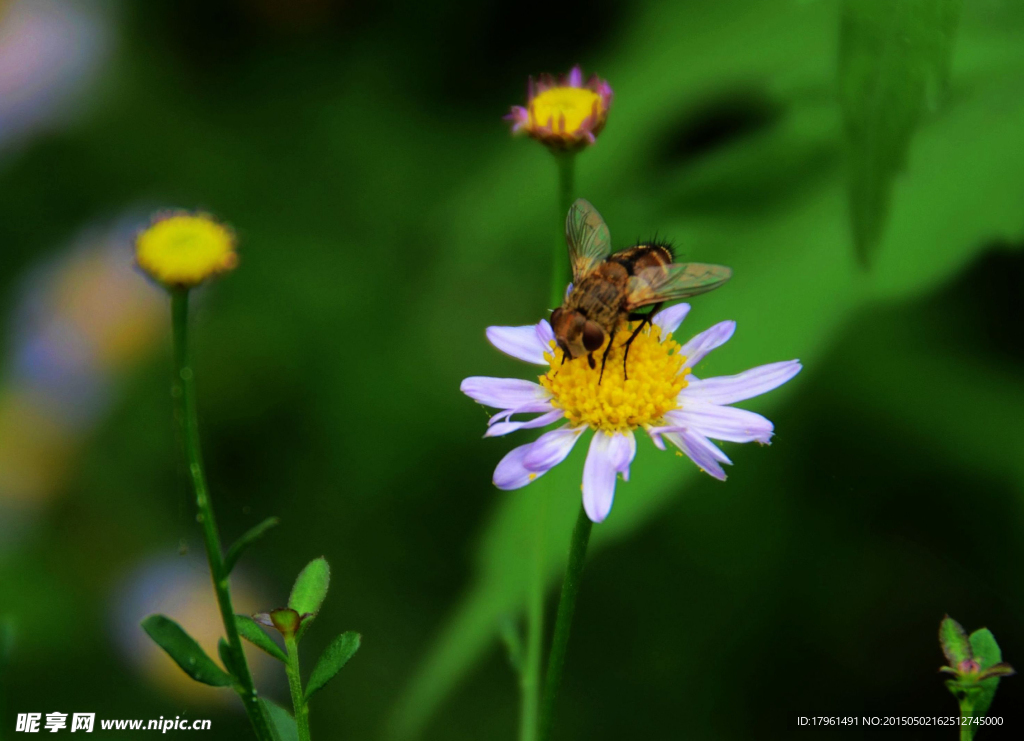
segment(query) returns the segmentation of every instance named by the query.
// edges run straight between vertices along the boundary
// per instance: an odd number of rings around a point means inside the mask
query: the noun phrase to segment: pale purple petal
[[[588,516],[595,523],[602,522],[607,516],[612,506],[618,472],[627,473],[635,451],[635,439],[632,433],[610,435],[599,431],[594,434],[584,467],[583,478],[583,503]]]
[[[479,403],[491,407],[503,409],[510,409],[537,402],[545,401],[550,398],[550,393],[543,387],[537,383],[521,379],[512,379],[488,377],[469,377],[464,380],[460,386],[461,391]]]
[[[525,127],[529,120],[529,113],[526,108],[519,106],[513,106],[510,112],[504,118],[513,122],[512,133],[517,133]]]
[[[721,450],[705,438],[694,432],[682,428],[672,431],[667,431],[660,433],[676,446],[703,470],[719,480],[725,480],[727,476],[719,463],[731,463]]]
[[[774,389],[791,379],[801,370],[802,365],[796,360],[775,363],[757,367],[733,376],[719,377],[693,381],[680,393],[680,401],[684,403],[687,397],[714,404],[729,404],[749,399]]]
[[[546,426],[558,421],[564,417],[564,411],[560,409],[556,409],[547,413],[526,421],[516,422],[500,422],[490,425],[484,437],[495,437],[502,436],[521,429],[531,429]]]
[[[769,443],[773,433],[773,424],[763,416],[746,410],[697,402],[689,402],[681,409],[666,413],[665,418],[669,426],[690,429],[708,438],[739,443],[757,442],[765,444]]]
[[[582,87],[583,83],[583,77],[581,68],[577,65],[572,68],[569,75],[568,82],[569,86],[574,87]]]
[[[555,337],[550,324],[547,319],[542,319],[535,327],[535,332],[538,340],[544,348],[545,352],[552,352],[551,343],[555,341]]]
[[[711,351],[728,341],[734,333],[736,326],[735,321],[723,321],[702,332],[694,337],[681,347],[678,353],[687,357],[686,365],[692,368]]]
[[[571,449],[571,444],[561,457],[547,455],[544,461],[536,460],[531,461],[534,465],[528,469],[524,464],[525,460],[535,446],[550,435],[561,431],[555,430],[540,437],[537,441],[516,447],[502,458],[495,470],[493,477],[493,482],[496,487],[503,490],[511,490],[521,488],[538,478],[562,461]],[[581,427],[575,434],[574,441],[585,427]],[[543,444],[549,445],[550,439]]]
[[[678,328],[690,310],[690,305],[685,303],[680,303],[658,312],[652,319],[652,323],[660,329],[660,339],[663,343]]]
[[[582,433],[586,429],[585,425],[577,427],[567,425],[545,433],[536,440],[523,461],[523,466],[529,470],[536,471],[546,471],[563,461],[569,454]]]
[[[543,356],[545,352],[550,351],[550,346],[541,343],[537,325],[528,325],[515,327],[501,326],[494,326],[486,328],[486,335],[489,342],[496,348],[507,355],[526,362],[541,365],[547,364]]]
[[[553,406],[549,399],[544,401],[532,402],[515,408],[503,410],[492,416],[488,422],[489,426],[501,421],[507,421],[512,415],[523,413],[533,413],[548,412],[552,410]]]
[[[525,486],[542,474],[524,468],[522,464],[523,459],[531,447],[533,442],[517,447],[504,456],[495,469],[493,476],[493,485],[502,490],[513,490]]]

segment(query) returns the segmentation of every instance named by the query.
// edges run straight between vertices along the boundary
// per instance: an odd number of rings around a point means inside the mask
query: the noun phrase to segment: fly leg
[[[608,343],[602,357],[601,367],[601,371],[599,377],[599,381],[598,385],[600,385],[603,378],[603,374],[605,367],[606,362],[612,346],[612,338],[613,337],[609,336]],[[593,368],[593,365],[590,366]]]
[[[627,318],[630,321],[640,320],[640,324],[632,333],[628,340],[624,344],[624,357],[623,362],[624,380],[628,380],[628,373],[626,364],[630,347],[634,340],[647,324],[652,324],[652,319],[655,313],[659,311],[663,303],[662,301],[654,305],[650,311],[642,314],[634,313],[629,314]]]

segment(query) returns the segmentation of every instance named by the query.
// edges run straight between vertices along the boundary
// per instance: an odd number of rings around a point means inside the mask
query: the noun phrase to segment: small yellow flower
[[[154,279],[168,287],[192,287],[218,274],[231,270],[237,266],[236,239],[231,230],[208,215],[200,213],[173,212],[159,215],[149,227],[139,234],[136,240],[136,258],[139,266]]]
[[[523,132],[555,151],[578,151],[596,142],[596,137],[604,127],[612,100],[612,90],[606,81],[594,76],[584,83],[581,68],[576,66],[564,77],[557,81],[549,75],[544,75],[535,83],[531,77],[529,82],[527,107],[513,106],[506,119],[513,122],[512,133]]]

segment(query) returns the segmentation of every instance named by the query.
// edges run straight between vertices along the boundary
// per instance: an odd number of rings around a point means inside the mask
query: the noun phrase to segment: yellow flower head
[[[200,213],[172,212],[157,216],[149,227],[140,233],[136,240],[136,258],[139,266],[154,279],[168,287],[192,287],[215,275],[231,270],[238,265],[235,236],[231,230],[208,215]]]
[[[680,345],[671,339],[660,340],[657,332],[643,331],[634,338],[627,361],[624,367],[625,344],[632,332],[629,326],[616,333],[603,375],[600,361],[592,369],[586,356],[566,360],[553,341],[545,358],[550,364],[550,370],[539,378],[540,384],[551,393],[553,406],[564,411],[566,419],[575,427],[582,424],[609,433],[622,432],[664,423],[664,415],[679,407],[678,396],[687,385],[686,378],[690,372],[685,356],[678,353]],[[598,358],[603,355],[603,347],[594,353]]]
[[[584,83],[581,67],[575,66],[566,77],[556,80],[549,75],[543,75],[536,83],[530,77],[527,107],[513,106],[506,119],[513,121],[512,133],[525,133],[556,151],[578,151],[596,142],[596,137],[604,127],[612,100],[612,91],[607,82],[593,75]]]

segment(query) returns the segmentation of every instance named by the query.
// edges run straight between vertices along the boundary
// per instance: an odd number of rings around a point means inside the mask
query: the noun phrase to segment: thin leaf
[[[973,654],[970,642],[966,632],[959,623],[946,615],[941,622],[939,630],[939,638],[941,647],[950,667],[956,670],[961,662],[972,658]]]
[[[243,534],[229,549],[225,558],[225,567],[228,573],[230,573],[245,550],[263,537],[265,533],[280,523],[279,517],[269,517]]]
[[[273,702],[261,697],[259,701],[269,722],[269,725],[275,741],[298,741],[298,734],[297,725],[292,715],[285,709]]]
[[[151,615],[142,621],[141,626],[150,637],[195,681],[214,686],[228,686],[232,684],[232,678],[218,666],[202,649],[195,640],[184,631],[177,623],[163,615]]]
[[[855,245],[861,262],[867,265],[883,233],[888,213],[893,180],[905,165],[911,139],[929,102],[933,105],[948,83],[954,36],[963,0],[845,0],[841,16],[838,85],[848,144],[848,197]]]
[[[301,615],[310,614],[314,615],[318,612],[327,593],[330,579],[330,569],[326,560],[322,556],[310,562],[299,574],[293,586],[287,606]]]
[[[244,615],[236,615],[235,620],[237,628],[241,637],[282,662],[286,662],[287,658],[284,652],[264,630],[251,617]]]
[[[347,632],[334,639],[321,656],[311,675],[307,685],[305,695],[307,699],[331,680],[357,651],[362,643],[360,634],[353,632]]]

